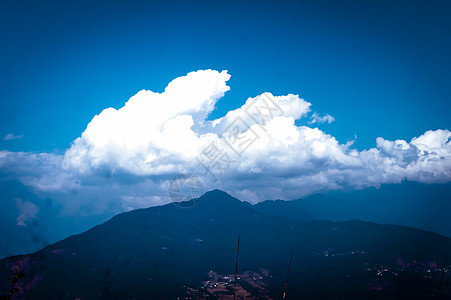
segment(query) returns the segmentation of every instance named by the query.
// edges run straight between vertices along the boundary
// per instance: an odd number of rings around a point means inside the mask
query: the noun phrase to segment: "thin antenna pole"
[[[443,266],[443,268],[441,278],[439,284],[438,290],[436,296],[436,300],[439,298],[439,295],[443,279],[446,267],[447,261],[447,260],[446,258]]]
[[[238,242],[237,252],[236,259],[236,266],[235,275],[234,292],[234,300],[236,299],[236,291],[237,279],[237,275],[238,259],[239,255],[240,239],[240,235],[239,233]]]
[[[292,253],[290,259],[287,273],[286,278],[285,284],[284,286],[283,297],[282,299],[284,300],[286,297],[286,293],[288,281],[289,273],[291,266],[293,255]]]

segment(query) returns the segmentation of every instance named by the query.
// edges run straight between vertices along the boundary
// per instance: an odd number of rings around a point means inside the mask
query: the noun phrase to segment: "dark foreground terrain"
[[[183,206],[172,204],[124,213],[82,234],[70,237],[30,255],[12,257],[0,260],[0,295],[6,295],[12,270],[16,269],[26,274],[18,283],[19,292],[12,299],[154,299],[233,298],[233,289],[238,235],[241,234],[237,292],[238,298],[257,299],[281,299],[291,253],[293,258],[287,286],[287,299],[435,299],[443,269],[443,264],[447,256],[451,258],[451,239],[437,234],[401,226],[383,225],[358,221],[335,222],[323,221],[302,221],[286,216],[272,216],[270,212],[240,201],[216,189]],[[451,276],[449,267],[444,273],[439,299],[451,299]]]

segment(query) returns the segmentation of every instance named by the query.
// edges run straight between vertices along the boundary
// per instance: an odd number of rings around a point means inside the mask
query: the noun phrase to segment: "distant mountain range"
[[[360,190],[326,191],[290,201],[267,201],[255,207],[262,212],[287,216],[296,220],[317,220],[344,221],[356,219],[384,224],[391,224],[402,225],[439,233],[446,236],[451,237],[451,183],[439,184],[426,184],[410,182],[404,182],[399,184],[383,185],[379,188],[367,188]],[[28,187],[19,182],[11,180],[0,181],[0,201],[4,210],[0,210],[0,241],[0,259],[12,255],[32,253],[48,245],[72,235],[85,231],[94,226],[105,222],[115,215],[116,209],[107,210],[102,213],[83,213],[83,207],[80,214],[69,214],[62,212],[62,206],[50,198],[40,198]],[[29,222],[24,226],[17,226],[17,219],[19,212],[16,202],[17,198],[31,202],[40,210],[35,220]],[[249,199],[237,197],[248,202]],[[108,202],[112,199],[102,199]]]
[[[17,299],[232,299],[238,235],[241,235],[238,268],[237,293],[238,299],[281,299],[290,257],[294,255],[288,278],[286,299],[435,299],[445,260],[451,253],[451,239],[438,234],[396,225],[383,225],[355,220],[340,222],[311,220],[317,205],[324,205],[326,200],[317,204],[298,200],[292,202],[270,201],[254,205],[239,200],[219,190],[213,190],[196,199],[186,202],[142,209],[120,214],[105,223],[46,247],[34,254],[10,257],[0,260],[0,295],[8,290],[11,270],[17,269],[27,274],[19,281]],[[451,270],[448,266],[442,281],[439,299],[451,298]],[[339,216],[347,211],[346,205],[334,215]]]
[[[403,225],[434,232],[451,237],[451,184],[424,184],[412,182],[405,182],[401,184],[383,185],[379,188],[367,188],[362,190],[342,191],[330,191],[326,193],[318,193],[303,198],[288,201],[270,200],[259,203],[255,207],[261,212],[289,217],[298,220],[318,220],[343,221],[355,219],[379,223]]]

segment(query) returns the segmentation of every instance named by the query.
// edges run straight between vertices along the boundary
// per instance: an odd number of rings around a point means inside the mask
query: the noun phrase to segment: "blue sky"
[[[360,149],[374,147],[377,137],[408,140],[429,130],[450,128],[448,88],[451,78],[451,37],[450,4],[444,1],[347,1],[337,4],[333,1],[253,2],[181,2],[113,1],[41,2],[11,1],[1,3],[1,86],[0,135],[13,134],[24,138],[0,142],[0,148],[15,151],[64,151],[84,129],[93,116],[108,107],[120,108],[126,100],[142,88],[160,92],[174,78],[199,69],[228,70],[232,77],[229,83],[231,90],[218,103],[212,117],[220,117],[229,110],[239,107],[246,99],[267,91],[277,95],[295,93],[313,104],[312,110],[332,115],[335,119],[334,125],[322,124],[321,128],[343,142],[358,137],[354,145]]]
[[[406,182],[428,186],[424,194],[435,188],[441,196],[449,192],[451,179],[451,105],[448,88],[451,82],[451,3],[447,1],[231,1],[160,1],[2,1],[0,5],[0,235],[15,238],[0,257],[32,250],[99,223],[120,212],[169,202],[168,187],[177,173],[193,173],[201,178],[204,190],[220,188],[240,199],[255,202],[267,199],[294,199],[320,192],[362,191],[365,196],[369,188],[394,185],[410,189]],[[218,181],[204,172],[197,159],[212,142],[224,146],[224,131],[239,118],[249,125],[253,118],[245,114],[254,103],[260,104],[268,98],[281,107],[284,113],[263,124],[254,124],[258,139],[239,156],[231,157],[233,161]],[[245,137],[254,131],[242,127],[239,134]],[[424,208],[409,210],[414,216]],[[429,207],[428,201],[417,207]]]

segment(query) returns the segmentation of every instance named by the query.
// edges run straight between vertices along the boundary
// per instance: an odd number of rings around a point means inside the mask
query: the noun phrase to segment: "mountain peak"
[[[211,199],[223,201],[231,201],[242,202],[242,201],[232,196],[226,192],[219,189],[214,189],[212,190],[207,192],[203,194],[200,198],[200,200],[205,199]]]
[[[202,197],[227,197],[234,198],[231,195],[226,192],[219,189],[214,189],[209,191],[208,191],[201,196]]]
[[[205,205],[209,206],[213,205],[217,206],[217,205],[230,207],[234,207],[238,206],[243,205],[242,201],[232,196],[226,192],[218,189],[214,189],[205,193],[199,198],[199,202],[201,205]]]

